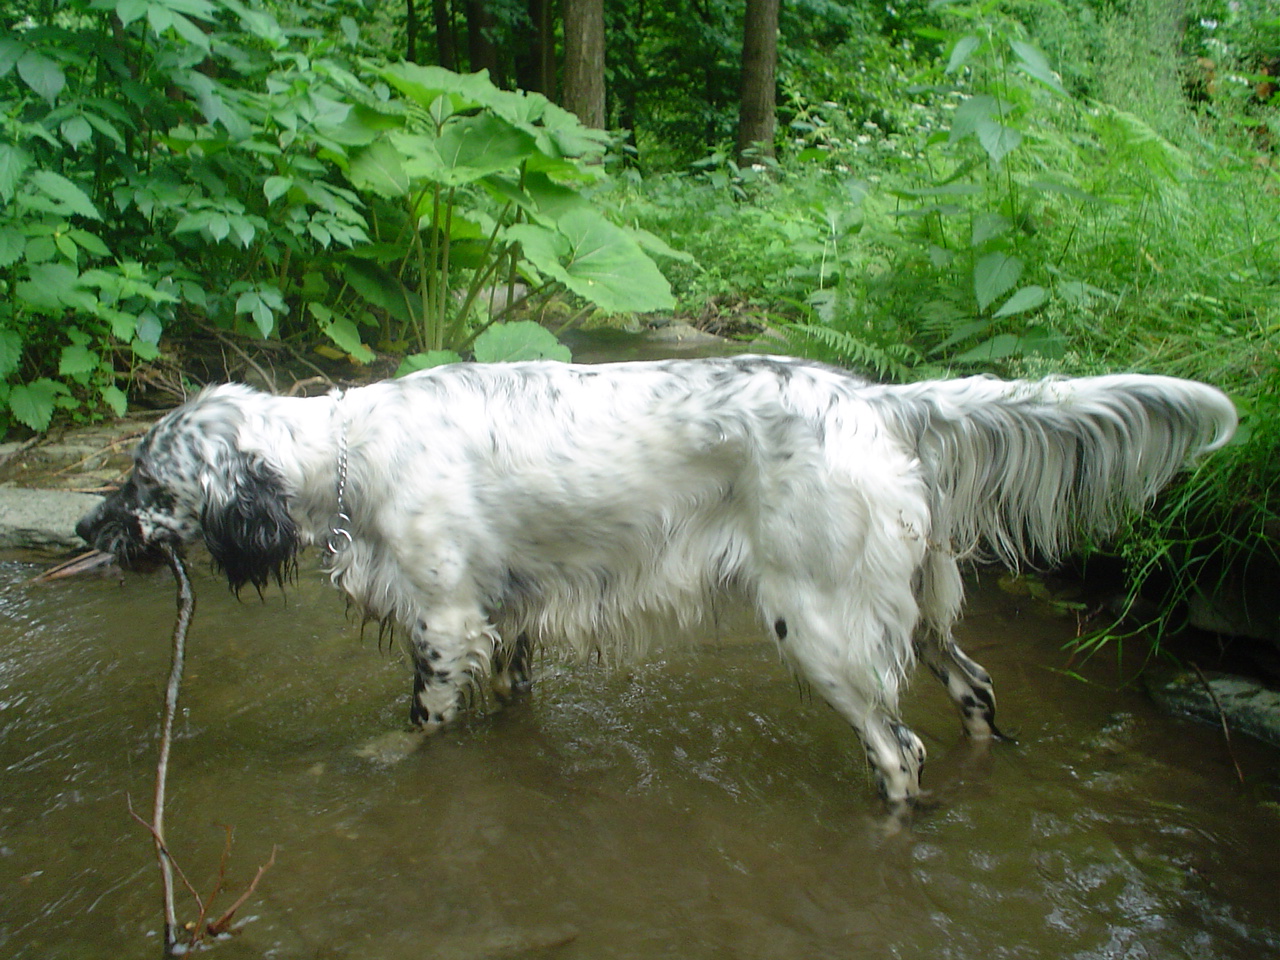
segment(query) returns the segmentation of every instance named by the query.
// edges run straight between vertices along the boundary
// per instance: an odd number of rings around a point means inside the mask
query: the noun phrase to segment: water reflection
[[[196,576],[198,602],[171,778],[170,839],[199,890],[214,886],[224,823],[236,828],[229,880],[239,886],[280,846],[242,936],[217,948],[221,957],[528,958],[1082,957],[1260,957],[1280,951],[1280,818],[1257,801],[1274,783],[1276,751],[1241,743],[1241,761],[1261,782],[1241,791],[1213,728],[1159,717],[1136,690],[1117,688],[1113,661],[1089,663],[1092,686],[1063,675],[1060,646],[1072,626],[1015,609],[1013,598],[980,589],[961,630],[967,646],[996,676],[1002,715],[1019,741],[984,751],[963,743],[946,697],[923,675],[908,698],[908,719],[927,742],[933,806],[900,832],[887,831],[855,741],[834,713],[799,690],[772,650],[732,623],[697,650],[667,649],[651,662],[620,672],[542,662],[534,696],[502,712],[480,712],[414,751],[368,744],[403,724],[410,668],[342,618],[342,601],[310,573],[286,596],[237,603],[213,578]],[[158,888],[148,840],[127,814],[126,797],[147,803],[174,603],[168,575],[23,587],[36,566],[14,560],[0,565],[0,951],[12,958],[154,957],[158,951]]]

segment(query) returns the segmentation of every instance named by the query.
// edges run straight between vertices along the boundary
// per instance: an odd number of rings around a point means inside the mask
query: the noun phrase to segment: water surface
[[[1236,752],[1252,783],[1240,788],[1216,728],[1161,716],[1127,680],[1134,666],[1099,657],[1069,677],[1062,647],[1076,626],[1029,609],[989,585],[974,588],[959,639],[995,675],[1002,723],[1019,741],[981,751],[964,742],[946,696],[923,671],[908,694],[906,716],[928,746],[932,806],[896,832],[884,819],[854,737],[831,710],[809,698],[741,617],[727,616],[717,635],[623,671],[540,662],[534,694],[501,712],[483,703],[461,724],[400,758],[377,739],[404,726],[411,675],[405,657],[344,620],[342,600],[312,570],[285,594],[237,601],[199,564],[192,564],[198,599],[170,778],[169,835],[175,854],[201,892],[215,885],[225,824],[235,829],[227,880],[239,888],[277,846],[277,861],[244,916],[253,922],[215,954],[227,958],[566,958],[1068,958],[1258,958],[1280,955],[1280,820],[1275,809],[1277,751],[1243,741]],[[148,836],[128,815],[128,799],[149,814],[160,703],[167,672],[175,593],[168,573],[26,587],[38,565],[13,555],[0,565],[0,949],[4,958],[154,958],[159,954],[159,883]]]

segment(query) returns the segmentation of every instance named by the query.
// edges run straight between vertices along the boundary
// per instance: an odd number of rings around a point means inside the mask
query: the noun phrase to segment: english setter
[[[548,362],[445,366],[396,380],[310,398],[276,397],[234,384],[209,388],[159,422],[141,442],[130,479],[77,525],[82,538],[128,563],[156,547],[202,538],[234,589],[287,577],[303,544],[321,545],[332,580],[369,617],[394,623],[407,638],[414,666],[411,721],[430,731],[454,719],[465,686],[490,674],[500,696],[528,681],[530,646],[613,659],[640,654],[655,633],[695,631],[722,591],[745,596],[792,666],[857,730],[884,797],[896,805],[916,798],[925,751],[919,738],[897,718],[899,693],[917,656],[945,683],[970,738],[998,737],[991,677],[957,647],[950,632],[963,600],[958,560],[981,553],[1010,565],[1053,560],[1079,535],[1103,532],[1151,499],[1192,456],[1225,444],[1237,422],[1231,401],[1212,387],[1166,377],[1122,375],[1026,382],[978,378],[900,385],[873,385],[837,369],[795,359],[746,357],[580,366]]]

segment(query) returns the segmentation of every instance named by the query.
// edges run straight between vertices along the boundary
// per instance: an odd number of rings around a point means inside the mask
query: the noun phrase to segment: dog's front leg
[[[478,612],[437,612],[417,619],[411,630],[411,649],[415,673],[410,715],[411,722],[429,733],[452,720],[457,714],[463,689],[487,672],[498,635]]]

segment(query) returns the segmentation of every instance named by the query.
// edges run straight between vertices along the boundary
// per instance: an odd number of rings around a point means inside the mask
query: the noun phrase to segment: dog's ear
[[[248,582],[260,591],[273,578],[280,586],[293,570],[299,545],[297,527],[289,512],[285,486],[279,475],[260,458],[236,453],[238,462],[226,475],[233,481],[208,498],[203,511],[202,525],[205,542],[216,564],[227,577],[232,589],[238,592]]]

